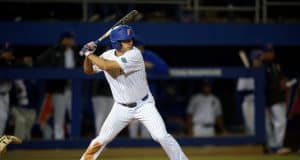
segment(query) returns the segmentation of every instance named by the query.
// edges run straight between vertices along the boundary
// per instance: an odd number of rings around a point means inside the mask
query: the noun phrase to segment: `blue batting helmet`
[[[118,50],[121,49],[121,45],[120,41],[125,40],[133,39],[135,35],[131,27],[127,25],[121,25],[116,27],[111,31],[110,38],[110,39],[112,47]]]

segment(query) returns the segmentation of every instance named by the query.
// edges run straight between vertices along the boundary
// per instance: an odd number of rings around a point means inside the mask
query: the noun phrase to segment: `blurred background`
[[[246,146],[250,144],[258,147],[261,153],[298,153],[300,148],[300,93],[299,80],[300,68],[297,55],[300,51],[300,0],[174,0],[24,0],[0,0],[0,135],[9,134],[18,136],[24,140],[23,144],[10,146],[14,150],[29,149],[54,149],[85,148],[91,139],[97,135],[105,118],[109,112],[113,102],[109,88],[102,74],[91,76],[84,75],[81,68],[84,59],[77,54],[84,44],[99,37],[116,22],[134,8],[140,12],[130,24],[136,33],[135,45],[142,49],[148,76],[148,80],[158,108],[166,124],[167,130],[176,137],[183,146],[201,147],[207,145],[219,145],[230,146],[241,145]],[[124,129],[112,143],[110,147],[158,146],[142,126],[135,122]],[[99,55],[110,47],[109,39],[105,39],[95,52]]]

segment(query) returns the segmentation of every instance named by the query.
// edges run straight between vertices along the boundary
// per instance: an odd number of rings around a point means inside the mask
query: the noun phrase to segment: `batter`
[[[155,102],[151,93],[146,79],[146,75],[144,61],[140,50],[133,46],[134,33],[131,27],[127,25],[120,25],[113,29],[110,35],[110,39],[113,49],[106,51],[101,55],[99,57],[93,54],[97,47],[94,42],[90,42],[83,47],[85,58],[83,67],[86,74],[93,74],[103,71],[108,82],[115,102],[97,137],[93,139],[83,155],[82,155],[81,160],[95,160],[107,144],[124,128],[131,122],[134,120],[138,120],[147,128],[150,133],[152,138],[160,144],[167,154],[170,160],[186,160],[188,159],[172,135],[168,134],[162,118],[155,106]]]

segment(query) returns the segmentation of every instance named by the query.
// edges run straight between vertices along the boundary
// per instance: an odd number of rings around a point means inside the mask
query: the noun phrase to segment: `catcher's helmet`
[[[122,25],[118,26],[114,28],[113,29],[110,35],[110,39],[112,47],[118,50],[121,49],[121,45],[120,41],[125,40],[133,39],[135,35],[131,27],[127,25]]]

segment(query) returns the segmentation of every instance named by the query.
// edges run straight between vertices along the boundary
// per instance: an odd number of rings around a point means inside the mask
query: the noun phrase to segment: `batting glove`
[[[87,56],[94,53],[96,50],[97,46],[95,42],[90,42],[86,44],[85,44],[79,53],[82,57],[84,55]]]

